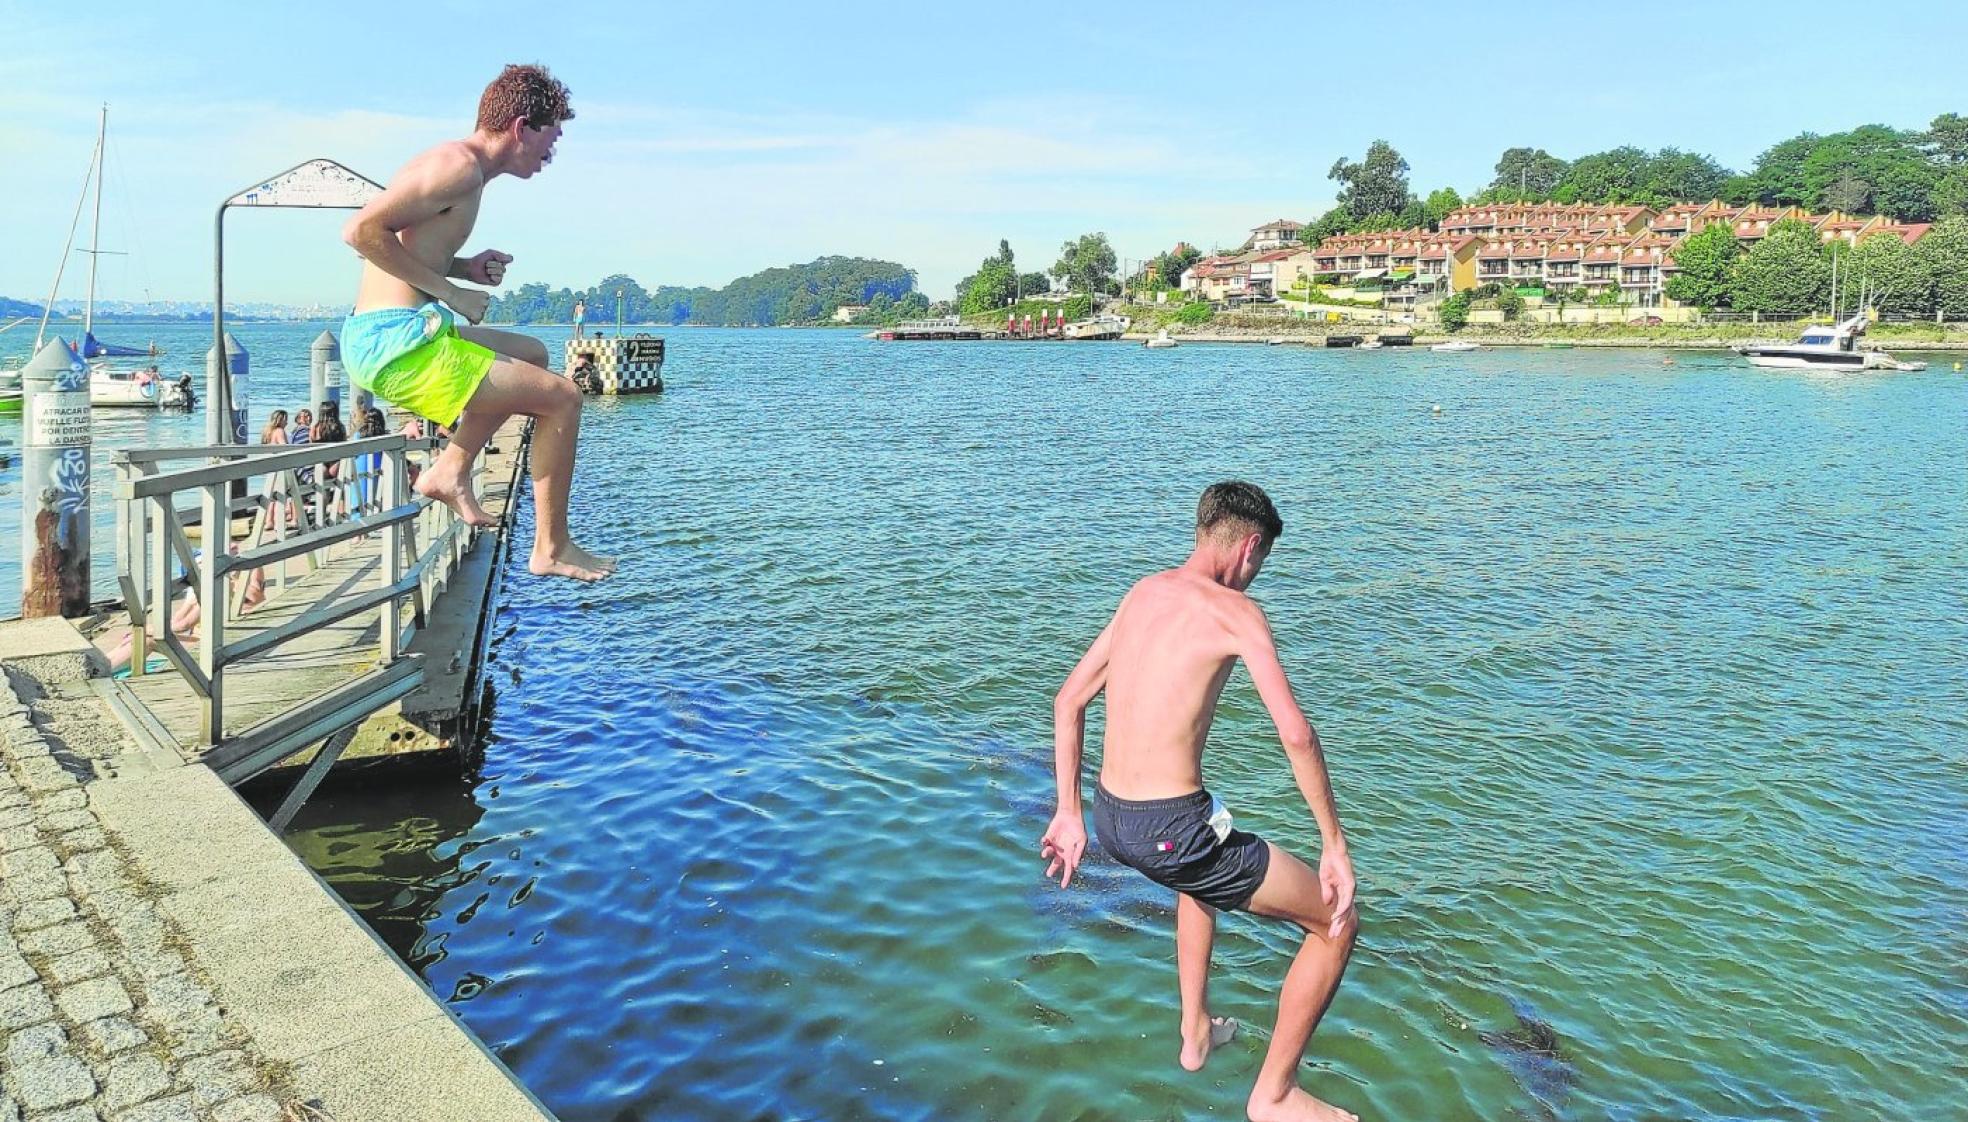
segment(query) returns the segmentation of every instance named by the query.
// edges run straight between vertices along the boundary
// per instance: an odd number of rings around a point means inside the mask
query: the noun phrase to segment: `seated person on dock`
[[[540,66],[509,66],[483,91],[475,132],[417,155],[346,225],[343,238],[366,260],[353,314],[345,323],[341,344],[346,367],[354,383],[393,405],[452,429],[451,441],[413,484],[417,493],[449,505],[467,524],[494,525],[472,491],[471,466],[479,451],[512,415],[536,418],[531,463],[538,524],[528,566],[533,573],[593,581],[611,574],[614,562],[581,549],[568,535],[567,508],[583,398],[572,382],[549,372],[546,345],[530,336],[454,324],[454,312],[475,325],[485,316],[490,297],[483,289],[460,287],[453,279],[497,286],[511,257],[493,249],[456,257],[472,230],[486,183],[503,174],[530,179],[550,161],[564,121],[573,118],[566,87]]]

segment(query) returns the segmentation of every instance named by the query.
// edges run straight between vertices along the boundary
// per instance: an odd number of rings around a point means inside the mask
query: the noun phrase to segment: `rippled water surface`
[[[1193,1077],[1177,1069],[1171,897],[1096,854],[1070,892],[1042,881],[1033,845],[1050,811],[1049,696],[1135,575],[1182,559],[1199,488],[1233,474],[1269,488],[1288,527],[1254,593],[1270,614],[1298,693],[1325,741],[1363,892],[1362,946],[1307,1060],[1310,1087],[1379,1119],[1957,1119],[1968,1083],[1968,669],[1968,380],[1947,371],[1840,381],[1753,373],[1725,357],[1601,351],[1312,352],[1291,348],[874,344],[844,332],[672,332],[666,396],[593,404],[583,437],[574,524],[591,547],[626,557],[620,577],[592,590],[510,573],[490,671],[497,698],[482,773],[472,780],[321,797],[293,841],[558,1114],[569,1120],[1239,1118],[1293,940],[1286,929],[1241,917],[1220,924],[1213,1004],[1255,1026]],[[1309,855],[1317,836],[1246,677],[1228,689],[1206,773],[1245,824]]]

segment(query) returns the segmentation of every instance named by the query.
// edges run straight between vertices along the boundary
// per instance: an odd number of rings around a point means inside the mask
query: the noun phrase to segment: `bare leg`
[[[567,531],[567,506],[583,398],[571,383],[535,365],[506,357],[497,360],[468,403],[448,445],[417,481],[418,492],[451,503],[465,517],[471,461],[502,423],[514,413],[536,418],[531,464],[536,508],[536,535],[528,566],[535,575],[558,575],[592,582],[608,575],[608,566],[573,543]],[[468,507],[485,517],[472,496]]]
[[[1229,1040],[1236,1028],[1234,1021],[1209,1016],[1207,1001],[1207,984],[1216,920],[1216,910],[1186,894],[1178,893],[1177,916],[1177,951],[1179,984],[1182,1008],[1180,1029],[1182,1044],[1178,1060],[1185,1069],[1195,1072],[1203,1067],[1212,1048]]]
[[[1333,915],[1323,899],[1316,873],[1302,861],[1271,844],[1269,872],[1249,905],[1253,913],[1287,919],[1299,925],[1307,933],[1281,989],[1277,1024],[1246,1109],[1251,1122],[1357,1122],[1354,1115],[1316,1099],[1298,1086],[1297,1073],[1310,1037],[1330,1003],[1352,951],[1358,924],[1350,921],[1337,941],[1327,937]]]

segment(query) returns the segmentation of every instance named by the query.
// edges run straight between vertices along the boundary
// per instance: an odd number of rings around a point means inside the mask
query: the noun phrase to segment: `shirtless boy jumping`
[[[532,336],[454,324],[454,312],[476,325],[487,312],[489,293],[453,284],[454,279],[496,287],[513,257],[489,248],[470,257],[456,257],[472,230],[486,183],[504,173],[528,179],[550,162],[564,122],[574,116],[566,87],[541,66],[507,66],[482,94],[475,131],[464,139],[446,142],[415,156],[344,228],[343,238],[366,261],[353,313],[345,323],[341,344],[345,367],[356,384],[400,408],[451,429],[451,441],[415,482],[416,492],[451,506],[469,525],[492,525],[472,490],[469,467],[480,450],[511,415],[522,414],[536,419],[531,461],[537,521],[529,568],[533,573],[593,581],[609,575],[614,563],[580,549],[569,537],[566,514],[583,397],[572,383],[549,372],[547,347]]]
[[[1201,1069],[1212,1046],[1228,1040],[1235,1023],[1209,1014],[1205,989],[1218,909],[1242,910],[1295,922],[1306,935],[1283,983],[1275,1031],[1246,1108],[1252,1122],[1352,1122],[1354,1116],[1308,1095],[1297,1083],[1297,1071],[1310,1037],[1333,996],[1355,942],[1354,878],[1318,738],[1295,702],[1263,611],[1245,595],[1283,527],[1270,498],[1252,484],[1226,481],[1207,488],[1198,507],[1195,550],[1182,566],[1146,577],[1134,585],[1062,687],[1054,703],[1058,808],[1039,846],[1048,871],[1067,886],[1086,848],[1080,780],[1086,707],[1105,689],[1107,716],[1103,761],[1095,796],[1094,820],[1101,844],[1118,860],[1177,893],[1177,959],[1181,1005],[1179,1062],[1190,1071]],[[1229,813],[1202,787],[1201,758],[1220,694],[1237,659],[1242,658],[1282,740],[1294,777],[1321,830],[1322,852],[1317,874],[1296,856],[1247,832],[1231,829]]]

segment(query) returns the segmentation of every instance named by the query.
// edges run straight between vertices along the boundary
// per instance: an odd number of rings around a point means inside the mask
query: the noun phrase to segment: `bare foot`
[[[1207,1032],[1191,1033],[1185,1030],[1179,1061],[1183,1068],[1193,1072],[1203,1068],[1212,1049],[1228,1042],[1237,1031],[1238,1023],[1232,1018],[1214,1017],[1207,1020]]]
[[[1251,1122],[1358,1122],[1358,1116],[1319,1100],[1300,1088],[1293,1087],[1281,1101],[1261,1103],[1254,1097],[1247,1103],[1247,1115]]]
[[[591,554],[577,545],[571,543],[557,555],[559,559],[582,567],[609,573],[615,572],[618,563],[616,558]]]
[[[481,508],[471,489],[469,473],[448,469],[441,457],[438,462],[420,473],[412,487],[416,493],[449,506],[467,524],[474,527],[489,528],[496,525],[495,520]]]
[[[529,559],[529,571],[537,576],[559,576],[586,582],[600,581],[611,574],[609,570],[588,566],[567,558],[541,554],[536,552]]]

